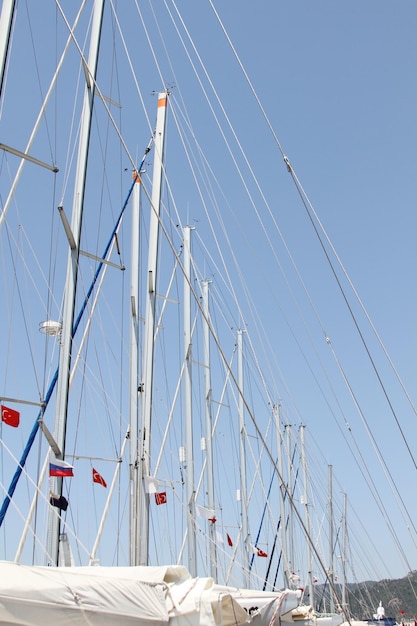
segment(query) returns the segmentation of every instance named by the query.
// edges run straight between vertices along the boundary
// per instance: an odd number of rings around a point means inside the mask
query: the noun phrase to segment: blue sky
[[[144,4],[140,6],[155,51],[152,56],[135,6],[117,10],[151,126],[155,116],[155,90],[172,87],[166,157],[172,197],[167,193],[173,239],[179,246],[175,220],[196,225],[196,264],[213,279],[215,298],[225,314],[225,327],[245,326],[254,344],[273,403],[280,403],[283,421],[297,428],[304,422],[311,444],[310,459],[317,509],[325,508],[327,465],[333,465],[339,511],[344,491],[351,507],[352,542],[367,558],[355,567],[358,578],[396,578],[416,568],[416,534],[402,513],[374,450],[377,443],[412,519],[417,511],[413,499],[416,468],[403,440],[415,453],[416,416],[399,385],[351,289],[353,285],[413,401],[417,342],[415,316],[417,123],[415,114],[417,45],[415,37],[416,3],[379,1],[337,3],[330,1],[246,2],[217,3],[216,9],[265,113],[319,221],[313,218],[344,293],[344,298],[270,129],[208,2],[191,2]],[[110,44],[103,44],[98,83],[105,94],[122,105],[112,111],[134,159],[140,158],[150,134],[116,30],[118,45],[117,65]],[[37,103],[39,87],[33,65],[26,75],[30,95],[5,101],[2,125],[3,143],[26,142],[32,121],[26,111],[31,99]],[[39,65],[49,77],[55,52],[63,47],[65,29],[60,16],[43,9],[33,19],[32,30]],[[121,152],[119,165],[105,171],[107,186],[123,199],[132,163]],[[386,528],[357,464],[359,451],[398,535],[396,540]],[[59,139],[37,144],[41,158],[48,160],[51,152],[65,172],[64,140]],[[179,13],[196,47],[186,44],[193,70],[166,11],[168,5],[186,41]],[[40,202],[29,212],[22,196],[19,213],[34,220],[29,228],[41,238]],[[182,156],[176,120],[193,151],[194,177],[187,172],[189,161]],[[23,66],[32,62],[22,55],[20,70],[11,65],[7,87],[21,88]],[[49,174],[28,171],[27,190],[46,185]],[[40,45],[41,26],[57,22],[60,35]],[[69,214],[72,190],[62,177],[57,184],[56,198],[64,197]],[[59,119],[69,127],[72,117],[69,105],[64,114],[49,114],[49,135]],[[19,392],[8,393],[10,373],[4,360],[1,395],[19,397]],[[100,160],[90,160],[91,178],[102,176]],[[66,106],[75,89],[67,82],[60,93]],[[268,411],[267,404],[253,391],[254,410]],[[23,16],[15,35],[15,44],[24,40]],[[228,297],[233,284],[242,309]],[[101,250],[100,229],[96,244],[88,233],[88,244]],[[213,250],[213,258],[203,258],[202,244]],[[221,265],[221,253],[230,274],[230,284]],[[10,211],[10,227],[22,219]],[[191,139],[192,133],[198,142],[200,159]],[[58,255],[57,267],[64,264],[64,253]],[[67,2],[68,19],[75,8]],[[193,177],[201,178],[200,192]],[[186,114],[193,132],[186,130]],[[99,121],[107,118],[101,107]],[[225,122],[225,111],[234,130]],[[131,84],[125,93],[124,79]],[[200,92],[203,83],[208,99]],[[41,78],[43,91],[48,79]],[[230,332],[228,350],[234,340]]]

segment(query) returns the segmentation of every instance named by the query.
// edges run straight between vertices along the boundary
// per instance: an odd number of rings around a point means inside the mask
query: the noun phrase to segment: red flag
[[[17,411],[7,407],[3,405],[0,405],[1,413],[1,418],[3,422],[13,427],[18,427],[20,420],[20,413]]]
[[[232,540],[229,534],[227,534],[227,542],[230,547],[234,546],[233,545],[233,544]]]
[[[155,500],[157,505],[166,504],[167,502],[167,496],[166,492],[162,492],[158,493],[155,493]]]
[[[93,482],[101,485],[106,488],[107,486],[107,484],[103,477],[93,468],[92,467],[92,472]]]
[[[263,557],[267,557],[268,556],[266,552],[262,551],[260,548],[256,548],[257,552],[256,551],[257,556]]]

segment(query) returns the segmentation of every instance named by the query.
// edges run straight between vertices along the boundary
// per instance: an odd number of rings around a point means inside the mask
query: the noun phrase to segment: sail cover
[[[147,584],[133,577],[114,576],[97,574],[95,570],[100,568],[84,568],[92,572],[83,572],[81,568],[32,567],[3,562],[0,566],[0,624],[35,626],[48,624],[60,626],[108,625],[117,623],[121,625],[140,624],[162,625],[168,623],[168,615],[166,606],[164,589],[159,585],[151,583]]]
[[[295,607],[299,600],[299,593],[291,591],[276,593],[253,592],[216,585],[212,578],[192,578],[183,566],[150,567],[44,567],[28,566],[7,562],[0,562],[0,625],[41,626],[48,624],[63,626],[98,626],[159,625],[168,624],[172,626],[229,626],[243,624],[279,624],[279,616]]]

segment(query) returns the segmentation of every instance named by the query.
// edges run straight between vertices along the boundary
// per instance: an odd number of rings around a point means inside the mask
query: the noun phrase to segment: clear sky
[[[105,96],[122,105],[110,109],[136,165],[140,160],[154,124],[156,99],[151,93],[170,87],[166,157],[169,190],[166,194],[167,225],[178,246],[177,224],[195,226],[197,276],[212,279],[219,325],[246,330],[262,372],[249,395],[254,412],[269,412],[273,403],[279,405],[283,424],[306,425],[316,541],[322,545],[320,518],[326,506],[328,465],[332,465],[337,516],[346,492],[352,553],[351,578],[399,578],[417,567],[416,497],[416,369],[417,339],[416,318],[417,84],[417,4],[412,0],[354,0],[348,3],[325,0],[193,2],[115,3],[119,22],[109,26],[112,4],[106,5],[105,41],[117,42],[117,55],[109,43],[103,43],[98,83]],[[67,32],[61,15],[41,7],[31,23],[37,66],[21,54],[19,66],[10,64],[7,87],[17,91],[27,81],[29,93],[5,102],[1,126],[3,143],[25,145],[35,118],[27,115],[28,104],[40,105],[40,84],[44,93]],[[71,129],[72,111],[68,102],[76,88],[65,82],[59,91],[67,109],[50,113],[46,144],[38,143],[40,158],[59,162],[60,171],[54,199],[64,198],[69,215],[71,186],[65,178],[65,164],[72,164],[73,152],[55,130],[61,120]],[[122,149],[119,165],[105,171],[103,188],[117,188],[118,200],[124,197],[132,164]],[[7,217],[12,231],[27,214],[33,221],[26,232],[42,234],[41,202],[29,210],[22,197]],[[10,391],[11,368],[5,357],[1,371],[0,396],[22,397],[18,390]],[[30,41],[24,11],[15,32],[14,46]],[[25,185],[31,196],[48,176],[28,173]],[[90,176],[102,178],[101,161],[90,159]],[[38,34],[46,24],[49,33],[57,23],[59,35],[42,40]],[[74,20],[74,6],[63,6],[70,23]],[[1,325],[10,328],[12,305]],[[46,66],[48,78],[37,79],[37,72]],[[57,268],[63,266],[66,253],[58,254]],[[105,152],[103,136],[94,146]],[[9,186],[1,190],[2,207]],[[228,356],[235,339],[228,337]],[[108,124],[109,136],[115,135],[113,124]],[[262,384],[268,391],[261,404]],[[249,419],[248,432],[257,435]],[[158,402],[164,385],[159,381]],[[2,176],[9,170],[3,161]]]

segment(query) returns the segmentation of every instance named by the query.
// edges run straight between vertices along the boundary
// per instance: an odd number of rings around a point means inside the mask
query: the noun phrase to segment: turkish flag
[[[107,484],[103,477],[93,468],[92,471],[93,482],[101,485],[106,488],[107,486]]]
[[[20,420],[20,413],[17,411],[7,407],[3,405],[0,405],[1,413],[1,418],[3,422],[13,427],[18,427]]]
[[[157,505],[166,504],[167,502],[167,496],[166,492],[162,492],[158,493],[155,493],[155,500]]]
[[[268,556],[266,552],[265,552],[259,548],[256,548],[256,552],[257,556],[262,557],[266,557]]]

